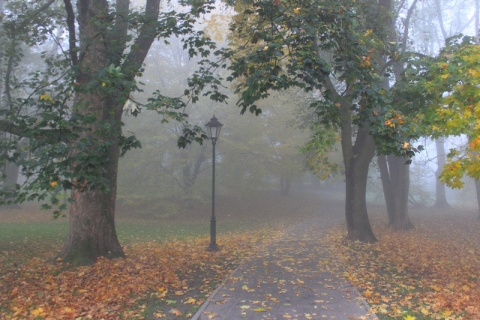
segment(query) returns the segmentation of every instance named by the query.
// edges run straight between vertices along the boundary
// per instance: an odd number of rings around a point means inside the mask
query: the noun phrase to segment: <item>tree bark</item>
[[[436,179],[436,198],[435,202],[434,207],[439,208],[449,208],[450,206],[446,198],[446,186],[440,181],[439,177],[444,167],[446,162],[445,145],[445,139],[442,137],[435,140],[436,149],[437,153],[437,169],[435,173]]]
[[[408,216],[409,169],[409,166],[405,164],[407,159],[393,155],[383,156],[378,156],[378,162],[387,210],[389,223],[396,229],[401,230],[409,229],[413,227]],[[398,41],[398,37],[393,13],[395,9],[393,0],[383,0],[379,2],[378,21],[384,21],[383,27],[385,28],[385,41],[395,42]],[[405,33],[402,42],[406,43],[408,36],[408,28],[409,20],[417,1],[414,1],[408,12],[405,22]],[[403,68],[402,62],[396,61],[392,64],[395,77],[398,81],[402,76]],[[391,84],[391,79],[385,76],[382,80],[382,85],[385,90],[390,90]],[[383,66],[386,65],[388,60],[386,56],[380,55],[378,59],[379,64]]]
[[[378,161],[387,209],[389,224],[397,230],[407,230],[413,228],[413,225],[410,220],[408,212],[409,176],[409,166],[404,163],[408,160],[406,158],[391,155],[387,156],[379,156]]]
[[[346,186],[346,192],[345,211],[347,227],[347,240],[357,241],[356,240],[368,243],[376,242],[377,240],[372,231],[368,216],[366,201],[366,192],[369,166],[375,152],[375,144],[368,127],[360,127],[358,128],[354,145],[352,145],[352,124],[350,104],[344,102],[341,106],[341,141],[343,158],[345,170]]]
[[[388,172],[388,168],[387,157],[384,155],[379,155],[377,161],[379,167],[384,197],[387,209],[388,222],[389,226],[394,224],[394,212],[395,210],[393,198],[394,198],[394,193],[391,181]]]
[[[110,187],[115,188],[109,192],[95,190],[97,191],[84,191],[77,189],[72,190],[72,197],[75,201],[70,207],[69,234],[66,242],[60,254],[61,258],[76,265],[85,265],[94,263],[101,256],[111,258],[124,257],[124,252],[118,240],[115,225],[115,217],[116,181],[109,181]],[[110,170],[116,170],[118,163],[118,158],[110,166]],[[111,150],[113,157],[115,150]],[[116,175],[112,176],[116,180]]]
[[[110,258],[123,257],[124,253],[118,239],[115,227],[115,210],[118,164],[120,153],[119,143],[122,132],[122,108],[129,95],[128,88],[118,87],[115,93],[90,88],[97,72],[111,65],[121,66],[126,82],[134,80],[155,38],[156,27],[159,11],[160,0],[147,0],[143,25],[137,38],[132,46],[127,59],[122,62],[124,50],[126,46],[128,28],[126,26],[125,14],[128,10],[129,1],[121,0],[117,2],[117,22],[114,33],[109,32],[109,2],[105,0],[92,1],[86,0],[77,0],[79,40],[79,52],[77,61],[76,47],[72,52],[72,63],[77,65],[78,72],[76,81],[78,89],[74,100],[74,112],[83,115],[94,116],[96,120],[90,127],[86,128],[86,134],[91,135],[97,140],[107,142],[109,146],[103,156],[106,161],[103,167],[103,177],[108,185],[106,189],[92,190],[84,187],[85,181],[74,181],[72,196],[73,202],[69,210],[69,233],[65,244],[59,256],[65,261],[78,265],[92,264],[101,256]],[[75,28],[69,28],[71,45],[75,45]],[[68,10],[69,0],[64,0]]]

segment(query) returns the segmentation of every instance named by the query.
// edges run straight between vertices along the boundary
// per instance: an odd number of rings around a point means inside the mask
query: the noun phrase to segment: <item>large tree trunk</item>
[[[435,173],[436,179],[436,198],[435,202],[434,207],[439,208],[449,208],[450,206],[447,201],[446,196],[446,186],[440,181],[439,177],[444,167],[446,162],[445,145],[445,138],[442,137],[435,140],[436,149],[437,153],[437,169]]]
[[[377,161],[379,167],[384,197],[387,209],[388,221],[389,225],[393,225],[394,219],[394,206],[393,195],[394,193],[388,172],[388,166],[387,159],[385,155],[379,155]]]
[[[104,169],[105,169],[104,177],[107,181],[109,190],[83,190],[80,185],[72,190],[72,199],[74,200],[69,209],[69,232],[67,240],[59,256],[65,261],[69,262],[75,265],[85,265],[94,263],[101,256],[111,258],[124,257],[124,252],[118,240],[115,225],[115,211],[117,180],[118,163],[119,159],[119,146],[117,138],[111,136],[112,144],[108,152],[105,156],[108,157],[108,162]]]
[[[389,222],[395,229],[405,230],[413,227],[408,216],[409,167],[405,163],[407,159],[391,155],[386,156],[379,156],[378,161],[386,204]],[[384,21],[382,27],[385,27],[384,41],[398,41],[398,36],[396,30],[394,15],[395,10],[394,1],[390,0],[382,0],[379,2],[378,21]],[[401,78],[403,70],[403,66],[401,62],[397,61],[392,64],[395,77],[397,80]],[[382,79],[382,87],[386,90],[390,90],[391,79],[387,76]],[[388,60],[386,56],[380,55],[377,59],[380,65],[385,65]],[[407,17],[411,14],[412,6],[409,10]],[[407,37],[408,27],[404,36]],[[417,1],[414,1],[413,7]]]
[[[407,230],[414,227],[409,218],[408,209],[409,177],[409,166],[404,163],[408,160],[407,159],[391,155],[387,156],[378,156],[378,162],[380,170],[382,183],[388,216],[389,224],[398,230]]]
[[[341,107],[341,115],[342,119],[341,132],[341,144],[345,170],[346,186],[346,190],[345,211],[347,227],[347,239],[369,243],[377,241],[374,235],[369,221],[366,203],[366,192],[369,166],[375,152],[375,144],[368,127],[362,127],[358,128],[354,145],[352,145],[352,123],[350,105],[344,102]]]
[[[97,74],[110,66],[121,66],[125,83],[129,81],[133,82],[156,36],[156,26],[159,13],[160,0],[147,0],[145,8],[145,17],[140,32],[133,41],[127,57],[124,61],[123,55],[128,41],[128,26],[126,18],[130,0],[117,0],[115,9],[117,13],[113,34],[106,18],[110,16],[110,2],[106,0],[77,0],[78,24],[80,49],[75,48],[75,26],[73,22],[73,8],[69,0],[65,1],[69,24],[71,59],[77,70],[77,90],[74,103],[74,111],[80,115],[95,117],[96,121],[85,129],[85,134],[101,142],[108,142],[109,146],[102,157],[106,160],[102,165],[102,176],[106,182],[107,188],[103,189],[85,187],[88,181],[75,180],[72,195],[73,202],[69,212],[70,217],[68,238],[59,256],[66,261],[79,265],[92,263],[102,256],[111,258],[123,257],[124,253],[117,238],[114,220],[117,183],[117,176],[120,147],[122,108],[129,94],[128,88],[121,86],[103,89],[98,83]],[[73,164],[74,171],[77,164]]]

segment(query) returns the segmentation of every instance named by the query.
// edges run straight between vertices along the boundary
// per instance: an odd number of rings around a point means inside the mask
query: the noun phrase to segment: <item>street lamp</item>
[[[223,124],[220,123],[214,115],[206,125],[207,129],[208,137],[211,139],[213,148],[212,159],[212,211],[210,227],[210,244],[207,250],[210,251],[218,251],[219,249],[216,243],[216,228],[215,205],[215,165],[216,161],[215,150],[216,142],[218,139]]]

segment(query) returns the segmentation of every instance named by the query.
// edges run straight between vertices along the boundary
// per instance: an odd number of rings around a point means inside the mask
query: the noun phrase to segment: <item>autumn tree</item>
[[[147,0],[142,10],[134,10],[129,0],[107,1],[103,0],[50,1],[20,2],[12,3],[10,14],[2,20],[4,24],[19,24],[19,17],[36,17],[28,22],[29,34],[39,35],[31,45],[39,45],[52,38],[60,43],[59,50],[48,56],[44,55],[44,68],[35,68],[16,89],[27,93],[13,101],[0,124],[0,130],[29,139],[28,151],[30,155],[21,163],[27,183],[8,193],[3,194],[4,201],[47,200],[52,204],[62,206],[57,195],[62,190],[71,190],[69,212],[69,232],[67,240],[59,256],[65,260],[78,264],[92,263],[100,256],[113,258],[125,256],[117,238],[114,221],[118,163],[119,157],[130,149],[140,145],[133,135],[122,135],[122,116],[125,111],[135,114],[139,107],[127,102],[131,93],[140,90],[137,79],[143,70],[143,63],[154,40],[184,35],[184,46],[191,56],[198,54],[205,58],[214,44],[193,27],[198,16],[212,9],[212,2],[196,3],[179,13],[166,6],[161,9],[160,0]],[[184,96],[168,97],[157,91],[147,102],[145,108],[154,110],[166,117],[186,124],[185,101],[195,101],[206,83],[213,79],[205,69],[192,77]],[[186,125],[179,142],[184,145],[193,139],[202,140],[200,127]],[[18,142],[5,146],[2,155],[2,161],[19,161]],[[66,39],[56,37],[55,28],[65,30]],[[218,93],[213,99],[223,99]],[[181,1],[185,6],[189,1]],[[59,25],[52,24],[54,19]]]
[[[382,14],[377,23],[376,29],[383,30],[383,40],[390,44],[391,51],[395,56],[394,58],[384,55],[377,55],[376,62],[378,64],[387,71],[382,80],[382,87],[392,95],[395,107],[399,111],[390,113],[392,117],[385,122],[385,125],[389,126],[396,131],[396,127],[404,125],[406,121],[405,114],[409,112],[404,106],[409,104],[400,100],[405,100],[400,94],[396,94],[396,88],[404,75],[403,62],[409,37],[410,19],[413,14],[417,1],[415,1],[406,8],[396,8],[395,1],[389,0],[379,2],[379,10]],[[377,162],[379,168],[388,217],[389,224],[398,230],[406,230],[412,228],[408,213],[408,201],[410,180],[409,155],[384,154],[381,143],[380,142]],[[397,20],[400,12],[404,13],[405,17],[402,21],[403,30],[398,30],[397,25]],[[405,140],[405,145],[409,145],[409,140]]]
[[[462,3],[443,0],[433,0],[426,2],[419,2],[417,6],[417,13],[411,18],[412,30],[411,28],[412,50],[430,56],[435,56],[444,45],[448,38],[461,33],[474,35],[478,33],[478,21],[479,17],[478,4],[478,0],[469,0],[461,2]],[[440,181],[440,176],[446,161],[445,142],[447,137],[441,137],[437,136],[435,140],[437,167],[435,193],[436,197],[434,207],[449,207],[446,196],[446,185]]]
[[[453,188],[462,188],[464,184],[462,178],[467,175],[475,180],[480,180],[480,126],[478,122],[480,115],[480,94],[478,86],[480,75],[480,47],[473,38],[469,37],[456,36],[449,39],[445,48],[441,50],[438,56],[430,62],[425,82],[421,82],[430,98],[430,111],[428,121],[430,133],[434,136],[456,136],[465,135],[468,139],[468,144],[461,148],[452,148],[447,156],[447,161],[440,176],[440,180]]]
[[[293,1],[260,1],[253,3],[237,1],[238,14],[231,28],[234,33],[237,50],[230,54],[232,75],[230,80],[235,80],[240,98],[238,104],[244,112],[248,110],[254,113],[262,112],[255,102],[268,97],[271,91],[298,87],[318,98],[312,105],[322,124],[339,128],[346,181],[346,219],[349,239],[371,242],[376,240],[369,223],[365,197],[369,165],[376,151],[376,141],[381,141],[385,152],[395,150],[400,154],[410,154],[412,147],[405,143],[401,125],[394,132],[389,124],[394,118],[389,96],[382,86],[385,66],[374,63],[378,56],[390,57],[390,46],[376,23],[384,18],[385,11],[383,1],[338,1],[334,2],[312,1],[308,3]]]

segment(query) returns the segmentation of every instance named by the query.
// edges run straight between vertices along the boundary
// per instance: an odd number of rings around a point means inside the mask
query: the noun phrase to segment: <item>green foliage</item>
[[[150,22],[149,12],[133,11],[126,15],[115,11],[117,7],[111,3],[106,4],[109,19],[99,20],[95,26],[109,44],[107,48],[109,59],[108,63],[93,70],[86,70],[78,64],[78,53],[89,49],[81,48],[69,38],[69,50],[62,51],[67,40],[60,34],[54,34],[54,30],[67,27],[64,17],[66,8],[54,2],[33,2],[13,1],[6,4],[8,15],[1,18],[2,29],[6,30],[2,47],[8,58],[2,68],[16,68],[17,73],[11,72],[5,74],[6,89],[0,112],[0,130],[10,138],[1,140],[0,165],[10,161],[19,164],[26,179],[22,185],[0,190],[0,202],[6,204],[33,200],[46,201],[45,208],[50,208],[52,204],[64,210],[66,204],[62,195],[65,190],[75,188],[81,191],[98,190],[110,192],[112,178],[105,174],[113,161],[111,151],[114,144],[120,146],[120,155],[124,155],[128,150],[142,146],[133,134],[122,135],[122,123],[116,115],[132,92],[141,92],[142,88],[137,79],[143,71],[136,55],[142,44],[135,36],[144,37]],[[201,143],[207,137],[200,127],[189,123],[185,107],[191,103],[195,103],[204,92],[216,101],[224,101],[227,97],[219,92],[221,86],[214,70],[221,65],[205,64],[216,44],[201,32],[197,31],[196,22],[200,16],[214,9],[213,1],[195,2],[193,6],[187,1],[185,10],[161,12],[149,35],[165,41],[172,37],[180,37],[186,51],[190,57],[201,57],[199,70],[193,74],[183,95],[172,97],[156,92],[144,107],[156,111],[162,116],[162,122],[177,121],[183,125],[182,133],[178,139],[178,146],[183,147],[195,141]],[[36,64],[27,66],[26,51],[33,53]],[[123,36],[116,30],[124,24],[129,31]],[[141,104],[130,110],[133,114],[140,112]],[[53,46],[51,50],[43,51],[46,46]],[[88,98],[80,101],[79,96]]]
[[[257,102],[270,96],[272,92],[296,87],[313,96],[314,102],[310,104],[316,115],[312,128],[320,131],[313,133],[311,143],[304,149],[312,152],[315,145],[321,149],[311,159],[313,167],[324,164],[325,142],[330,141],[331,136],[322,142],[318,139],[326,127],[334,129],[352,127],[352,139],[355,135],[355,128],[367,127],[374,137],[380,153],[411,157],[420,150],[410,145],[409,141],[419,135],[402,113],[394,91],[385,89],[384,83],[390,81],[389,74],[399,57],[394,42],[388,41],[384,29],[389,13],[379,13],[378,4],[365,1],[294,1],[235,1],[235,7],[238,13],[231,27],[233,34],[233,49],[224,54],[231,60],[229,81],[234,81],[239,99],[237,103],[243,113],[248,110],[257,115],[261,112]],[[385,66],[379,63],[384,57],[388,62]]]
[[[312,124],[310,129],[312,133],[308,142],[303,146],[301,150],[307,157],[306,162],[307,168],[317,177],[322,180],[325,180],[339,171],[339,164],[332,161],[329,157],[329,155],[334,146],[339,140],[338,134],[333,130],[325,127],[317,123]]]

